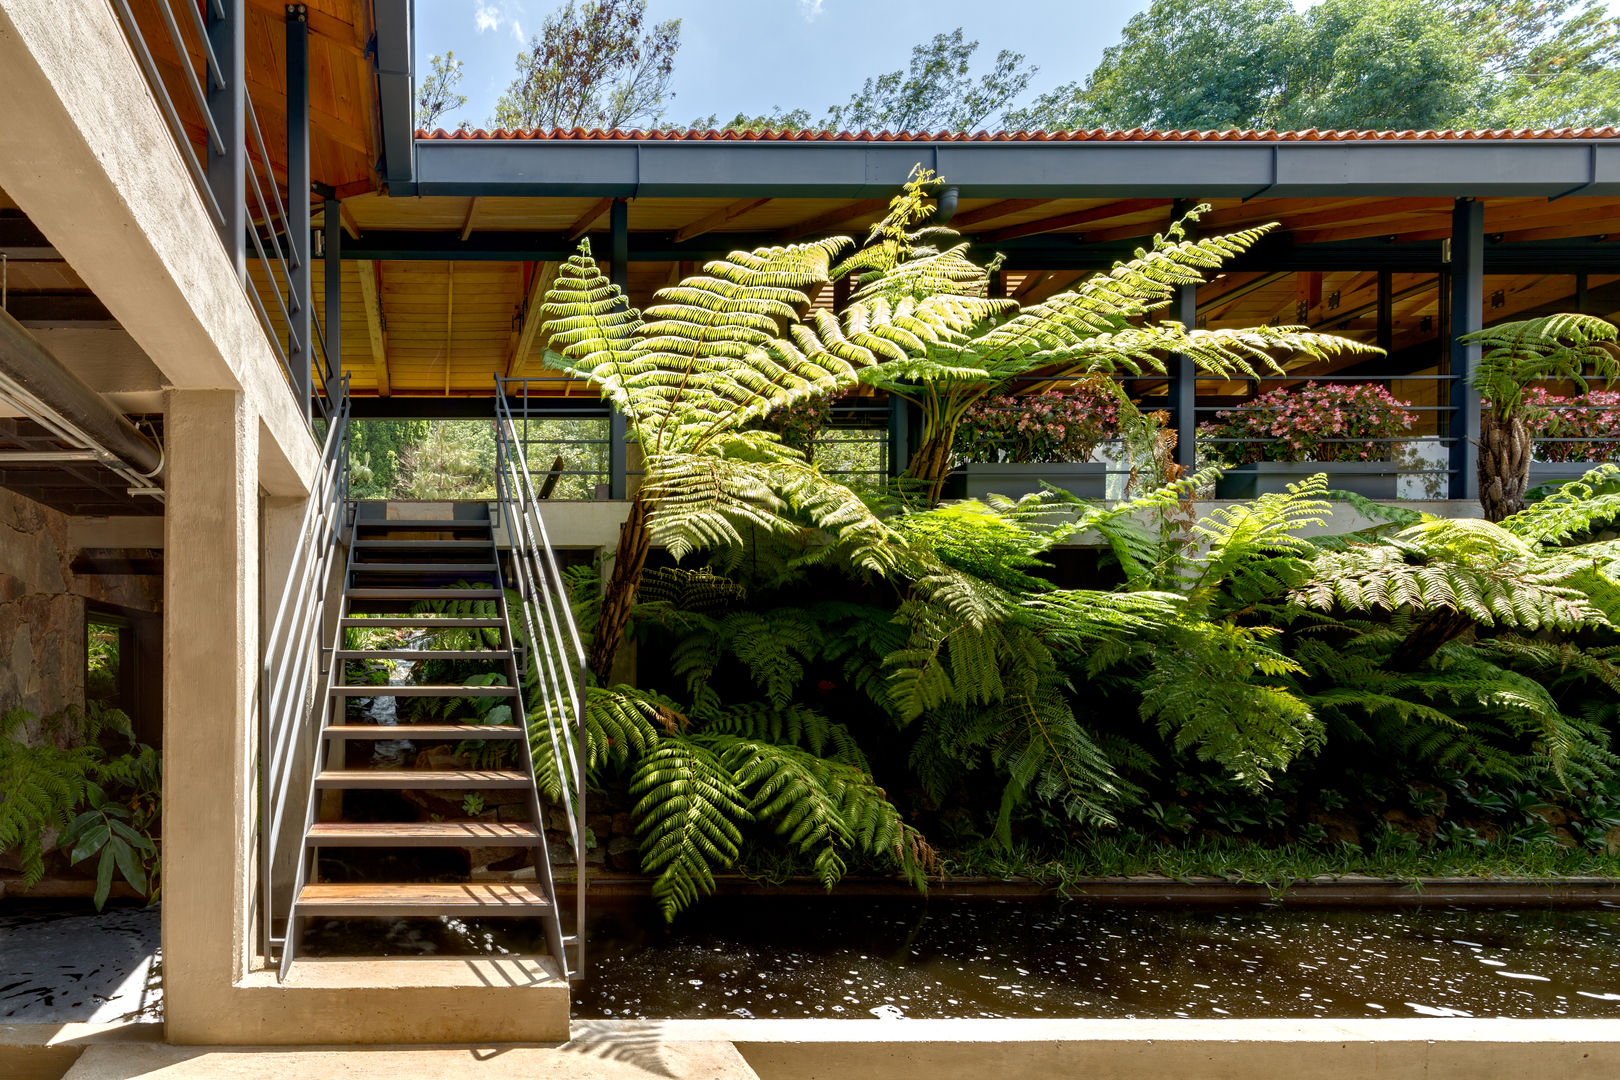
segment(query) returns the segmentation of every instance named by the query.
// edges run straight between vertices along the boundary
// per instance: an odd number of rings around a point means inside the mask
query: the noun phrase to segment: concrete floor
[[[162,1019],[158,908],[118,907],[100,913],[68,914],[48,909],[0,914],[0,1024],[109,1023],[124,1021],[153,1021]]]

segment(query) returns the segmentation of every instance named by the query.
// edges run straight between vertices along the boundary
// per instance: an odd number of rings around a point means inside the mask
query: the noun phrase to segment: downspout
[[[957,210],[959,197],[959,189],[954,186],[948,186],[939,194],[934,214],[928,224],[935,226],[944,226],[950,222]]]
[[[163,463],[163,450],[52,354],[10,314],[0,310],[0,398],[14,399],[23,412],[64,438],[83,441],[155,486]]]

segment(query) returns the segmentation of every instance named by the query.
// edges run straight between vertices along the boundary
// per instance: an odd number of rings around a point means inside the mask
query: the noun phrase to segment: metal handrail
[[[264,646],[258,689],[261,722],[258,837],[260,860],[260,928],[264,955],[269,958],[280,941],[273,933],[276,919],[290,913],[277,910],[274,902],[275,856],[288,814],[287,799],[294,787],[294,767],[301,746],[316,753],[320,716],[327,695],[318,693],[320,679],[328,675],[321,638],[326,619],[326,596],[341,549],[348,502],[348,449],[350,400],[346,375],[338,384],[322,452],[321,467],[306,504],[283,591]]]
[[[575,964],[570,970],[565,956],[558,956],[569,978],[579,979],[584,971],[587,867],[586,862],[585,692],[587,687],[586,656],[569,602],[567,590],[539,508],[539,503],[510,409],[497,377],[496,410],[497,498],[509,539],[514,569],[512,581],[519,596],[527,645],[524,673],[538,691],[530,706],[541,711],[562,795],[561,802],[576,860]],[[549,867],[536,873],[549,874]]]

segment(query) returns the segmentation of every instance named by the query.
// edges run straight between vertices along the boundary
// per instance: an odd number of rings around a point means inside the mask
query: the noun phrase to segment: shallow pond
[[[1620,1017],[1620,908],[1498,909],[1436,907],[1340,910],[1252,907],[1235,909],[1111,908],[1040,901],[755,898],[708,899],[667,929],[650,905],[611,901],[593,905],[588,978],[575,986],[574,1015],[581,1018],[836,1017],[1362,1017],[1389,1016]],[[388,951],[442,953],[532,948],[498,926],[395,925],[386,932]],[[358,927],[351,923],[317,926],[311,952],[336,951]]]

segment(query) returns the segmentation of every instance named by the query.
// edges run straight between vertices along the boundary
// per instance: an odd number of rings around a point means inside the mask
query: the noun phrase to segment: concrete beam
[[[267,341],[108,4],[91,0],[0,0],[0,172],[0,185],[51,242],[175,388],[240,390],[272,434],[271,455],[285,460],[280,477],[313,477],[318,454]],[[275,494],[298,495],[307,489],[300,487]]]

